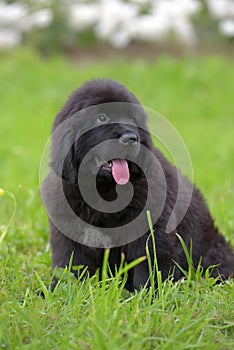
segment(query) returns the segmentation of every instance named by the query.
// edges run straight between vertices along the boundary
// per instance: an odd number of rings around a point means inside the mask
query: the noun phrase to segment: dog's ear
[[[77,181],[77,171],[76,166],[74,160],[74,146],[73,144],[71,148],[68,152],[64,160],[62,171],[62,178],[68,181],[73,184],[75,184]]]
[[[75,145],[74,147],[76,136],[76,129],[61,128],[56,128],[53,133],[51,139],[52,140],[51,147],[51,160],[50,165],[51,167],[59,177],[64,179],[68,181],[74,185],[77,181],[77,172],[75,158]]]

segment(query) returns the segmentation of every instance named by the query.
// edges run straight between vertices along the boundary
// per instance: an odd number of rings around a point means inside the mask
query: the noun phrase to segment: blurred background
[[[200,45],[226,47],[233,44],[234,32],[234,0],[47,0],[20,0],[18,1],[0,1],[0,50],[8,50],[21,45],[30,46],[45,54],[60,52],[69,53],[77,53],[88,47],[106,46],[104,44],[117,49],[124,49],[134,44],[148,44],[148,47],[156,49],[157,46],[169,46],[183,45],[191,48]]]

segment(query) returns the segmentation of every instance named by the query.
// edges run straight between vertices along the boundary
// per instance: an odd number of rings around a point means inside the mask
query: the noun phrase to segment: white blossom
[[[101,17],[100,14],[100,5],[98,4],[88,4],[90,5],[84,4],[75,4],[70,6],[69,11],[69,24],[72,29],[77,30],[84,30],[90,27]]]
[[[210,12],[213,17],[217,19],[221,19],[227,17],[234,17],[234,1],[232,0],[207,0],[207,5]]]
[[[168,24],[169,23],[168,27],[168,31],[174,32],[182,41],[188,44],[192,45],[196,43],[196,33],[190,18],[193,14],[197,13],[201,8],[201,3],[196,0],[189,0],[191,1],[183,0],[159,0],[154,6],[153,13],[157,14],[159,18],[164,18],[164,22]]]
[[[36,12],[30,16],[29,20],[31,23],[33,27],[43,28],[48,26],[52,23],[53,19],[53,14],[51,10],[46,8]]]
[[[6,29],[0,29],[0,49],[10,49],[20,44],[22,37],[21,39],[21,35],[19,31],[12,29],[8,29],[4,28]]]
[[[170,28],[170,23],[169,18],[165,17],[163,17],[155,13],[156,14],[141,16],[135,20],[132,24],[131,32],[134,39],[138,39],[142,40],[151,41],[163,40],[168,32]]]
[[[220,32],[225,36],[230,37],[234,37],[234,20],[232,19],[226,19],[222,21],[221,22],[219,28],[220,28]]]
[[[127,1],[123,0],[60,0],[58,11],[66,10],[64,13],[64,19],[73,31],[80,32],[89,29],[93,30],[97,38],[107,41],[113,46],[119,48],[124,48],[133,40],[151,41],[153,42],[163,40],[172,34],[178,39],[189,45],[193,45],[197,43],[196,29],[193,23],[193,15],[200,12],[205,1],[207,5],[210,16],[218,22],[217,26],[221,34],[228,37],[233,37],[234,15],[234,0],[131,0]],[[27,6],[24,3],[16,2],[9,4],[5,1],[0,1],[0,27],[2,43],[9,43],[9,47],[16,45],[20,42],[23,33],[30,31],[34,28],[44,28],[50,26],[53,22],[54,18],[53,7],[54,1],[50,0],[36,0]]]
[[[147,5],[151,4],[152,0],[132,0],[132,3],[134,3],[141,6],[146,5]]]
[[[18,21],[25,17],[28,14],[27,11],[26,7],[21,4],[14,3],[10,4],[0,1],[0,25],[3,26],[12,26],[18,23]]]
[[[199,11],[201,7],[200,1],[194,0],[188,1],[184,0],[159,0],[153,3],[150,14],[139,16],[129,23],[127,27],[134,39],[138,39],[150,41],[163,40],[171,31],[184,42],[193,45],[196,41],[196,35],[195,30],[190,20],[190,16]]]
[[[95,27],[95,32],[98,37],[102,39],[108,40],[113,46],[120,48],[126,46],[130,42],[131,38],[131,33],[127,30],[128,26],[128,23],[134,20],[138,13],[138,8],[133,4],[128,3],[124,3],[118,0],[112,0],[110,1],[106,0],[102,0],[100,4],[101,5],[99,10],[101,15]]]

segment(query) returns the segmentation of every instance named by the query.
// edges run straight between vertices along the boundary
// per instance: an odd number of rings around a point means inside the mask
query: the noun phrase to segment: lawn
[[[156,110],[170,121],[178,131],[187,145],[192,160],[195,184],[202,190],[219,229],[234,246],[234,144],[233,140],[234,120],[233,100],[234,92],[234,64],[230,59],[219,56],[173,58],[166,56],[148,62],[141,59],[127,60],[69,62],[63,58],[40,59],[29,50],[0,55],[0,103],[1,107],[0,136],[0,188],[12,192],[17,203],[16,216],[0,246],[1,289],[0,294],[0,349],[137,349],[190,349],[225,350],[234,348],[234,281],[214,286],[214,280],[207,277],[201,278],[199,272],[191,277],[173,284],[169,278],[157,291],[144,289],[131,294],[124,290],[121,278],[111,279],[104,278],[104,282],[100,283],[97,277],[78,282],[66,271],[55,293],[47,292],[44,300],[39,293],[49,281],[51,259],[48,241],[49,233],[46,215],[40,201],[39,190],[39,170],[42,153],[49,136],[52,121],[70,93],[85,80],[96,77],[110,77],[123,83],[139,98],[143,105]],[[14,209],[14,200],[5,192],[0,198],[0,224],[3,233]],[[125,266],[120,272],[124,273]]]

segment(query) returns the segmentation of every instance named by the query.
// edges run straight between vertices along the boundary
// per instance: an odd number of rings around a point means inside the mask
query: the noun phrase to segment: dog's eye
[[[104,114],[100,114],[97,118],[97,121],[100,123],[106,123],[108,121],[108,117]]]

